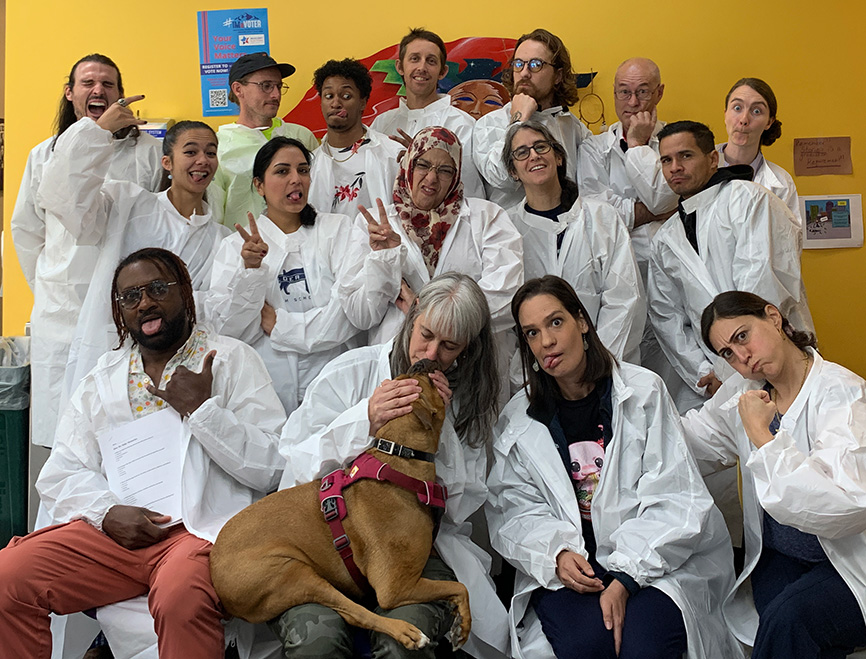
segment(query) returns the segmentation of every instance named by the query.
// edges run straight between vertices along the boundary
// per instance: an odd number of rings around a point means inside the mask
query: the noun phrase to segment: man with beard
[[[531,119],[543,123],[566,149],[566,158],[569,178],[577,180],[576,173],[578,145],[592,134],[569,109],[578,99],[575,74],[573,70],[569,52],[560,38],[544,29],[537,29],[518,38],[513,55],[502,74],[502,81],[512,98],[510,103],[478,119],[473,134],[473,159],[479,172],[488,184],[488,198],[507,210],[519,203],[523,197],[519,183],[508,174],[503,158],[506,131],[511,124]]]
[[[56,134],[38,145],[30,152],[11,219],[12,236],[20,264],[34,296],[34,305],[31,316],[32,350],[33,415],[32,438],[34,444],[51,447],[59,414],[57,384],[63,380],[70,345],[98,254],[98,247],[78,244],[56,216],[37,204],[37,191],[42,180],[44,168],[52,155],[57,138],[77,121],[86,116],[100,123],[101,119],[128,113],[134,123],[144,124],[144,120],[134,121],[131,109],[118,103],[125,97],[120,70],[111,59],[101,54],[90,54],[75,62],[65,86],[56,121]],[[160,142],[132,125],[116,133],[107,178],[133,182],[148,190],[158,191],[162,176],[162,152]]]
[[[233,63],[229,73],[229,100],[239,105],[239,115],[236,123],[221,125],[218,130],[218,150],[219,168],[208,190],[209,206],[215,220],[233,229],[236,222],[247,227],[247,213],[251,212],[257,218],[265,209],[264,199],[253,189],[251,174],[255,155],[262,146],[273,137],[282,136],[300,140],[311,152],[318,147],[318,142],[312,132],[304,126],[284,122],[277,117],[282,97],[289,88],[282,80],[294,74],[296,67],[286,63],[278,63],[264,51],[242,56]]]
[[[282,464],[276,447],[285,416],[260,357],[244,343],[214,334],[196,322],[192,285],[181,259],[164,249],[148,248],[131,254],[117,267],[112,287],[112,309],[121,347],[104,355],[74,394],[59,423],[58,441],[37,482],[37,490],[52,517],[62,523],[14,540],[0,552],[0,632],[7,656],[48,658],[51,653],[49,613],[68,614],[147,594],[161,657],[189,659],[222,656],[224,647],[222,611],[210,581],[208,561],[210,546],[225,521],[278,485]],[[181,474],[181,519],[172,519],[158,511],[123,504],[123,496],[109,488],[98,438],[154,412],[166,410],[182,428],[177,437]]]
[[[378,197],[385,205],[389,204],[399,169],[397,158],[403,148],[383,134],[364,125],[362,119],[372,88],[372,80],[368,70],[358,60],[345,59],[340,61],[330,60],[314,73],[314,84],[321,99],[321,109],[327,125],[327,132],[320,147],[316,150],[311,171],[310,204],[320,212],[341,213],[353,218],[357,215],[359,204],[369,208],[374,207]]]

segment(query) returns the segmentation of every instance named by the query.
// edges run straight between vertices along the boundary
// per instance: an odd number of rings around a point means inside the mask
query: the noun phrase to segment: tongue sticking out
[[[302,196],[300,192],[293,192],[288,195],[288,196],[292,201],[297,202],[301,200]]]
[[[549,356],[544,358],[544,362],[543,365],[545,369],[549,369],[557,363],[558,363],[559,356]]]
[[[142,332],[146,335],[150,336],[155,334],[161,329],[162,323],[162,318],[156,318],[142,323],[141,328]]]

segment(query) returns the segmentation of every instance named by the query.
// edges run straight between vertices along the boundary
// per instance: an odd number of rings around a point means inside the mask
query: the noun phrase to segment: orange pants
[[[49,527],[20,538],[14,538],[0,555],[0,657],[51,659],[50,613],[69,614],[148,594],[149,608],[154,619],[160,659],[215,659],[224,655],[224,635],[221,620],[223,612],[209,577],[210,543],[191,534],[180,525],[163,540],[147,548],[127,550],[87,523],[80,521]]]

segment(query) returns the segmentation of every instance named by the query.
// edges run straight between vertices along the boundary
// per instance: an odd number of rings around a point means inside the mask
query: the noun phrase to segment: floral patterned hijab
[[[397,178],[393,195],[393,199],[400,221],[409,238],[419,246],[431,277],[434,273],[439,259],[439,254],[447,232],[458,217],[463,201],[463,185],[461,179],[462,145],[456,135],[444,127],[435,126],[422,129],[415,136],[403,159],[400,172]],[[429,211],[418,209],[412,200],[411,189],[415,163],[420,156],[435,148],[443,149],[452,158],[456,171],[444,200],[438,207]]]

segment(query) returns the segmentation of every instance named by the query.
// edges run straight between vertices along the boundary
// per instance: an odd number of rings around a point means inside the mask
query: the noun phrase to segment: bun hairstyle
[[[704,309],[701,319],[701,333],[704,343],[714,354],[718,354],[709,337],[709,333],[714,322],[719,319],[728,319],[743,316],[753,316],[763,319],[767,319],[766,306],[776,306],[756,294],[742,291],[727,291],[716,296],[710,304]],[[781,330],[799,349],[804,350],[809,347],[817,350],[817,342],[814,334],[806,331],[796,330],[783,315]]]
[[[746,77],[740,79],[732,86],[727,95],[725,101],[725,108],[727,108],[728,103],[733,92],[738,88],[742,86],[747,86],[763,97],[768,106],[770,116],[774,121],[763,133],[761,137],[761,144],[764,146],[770,146],[781,137],[781,133],[782,123],[776,118],[777,110],[777,102],[775,94],[769,84],[758,78]]]

